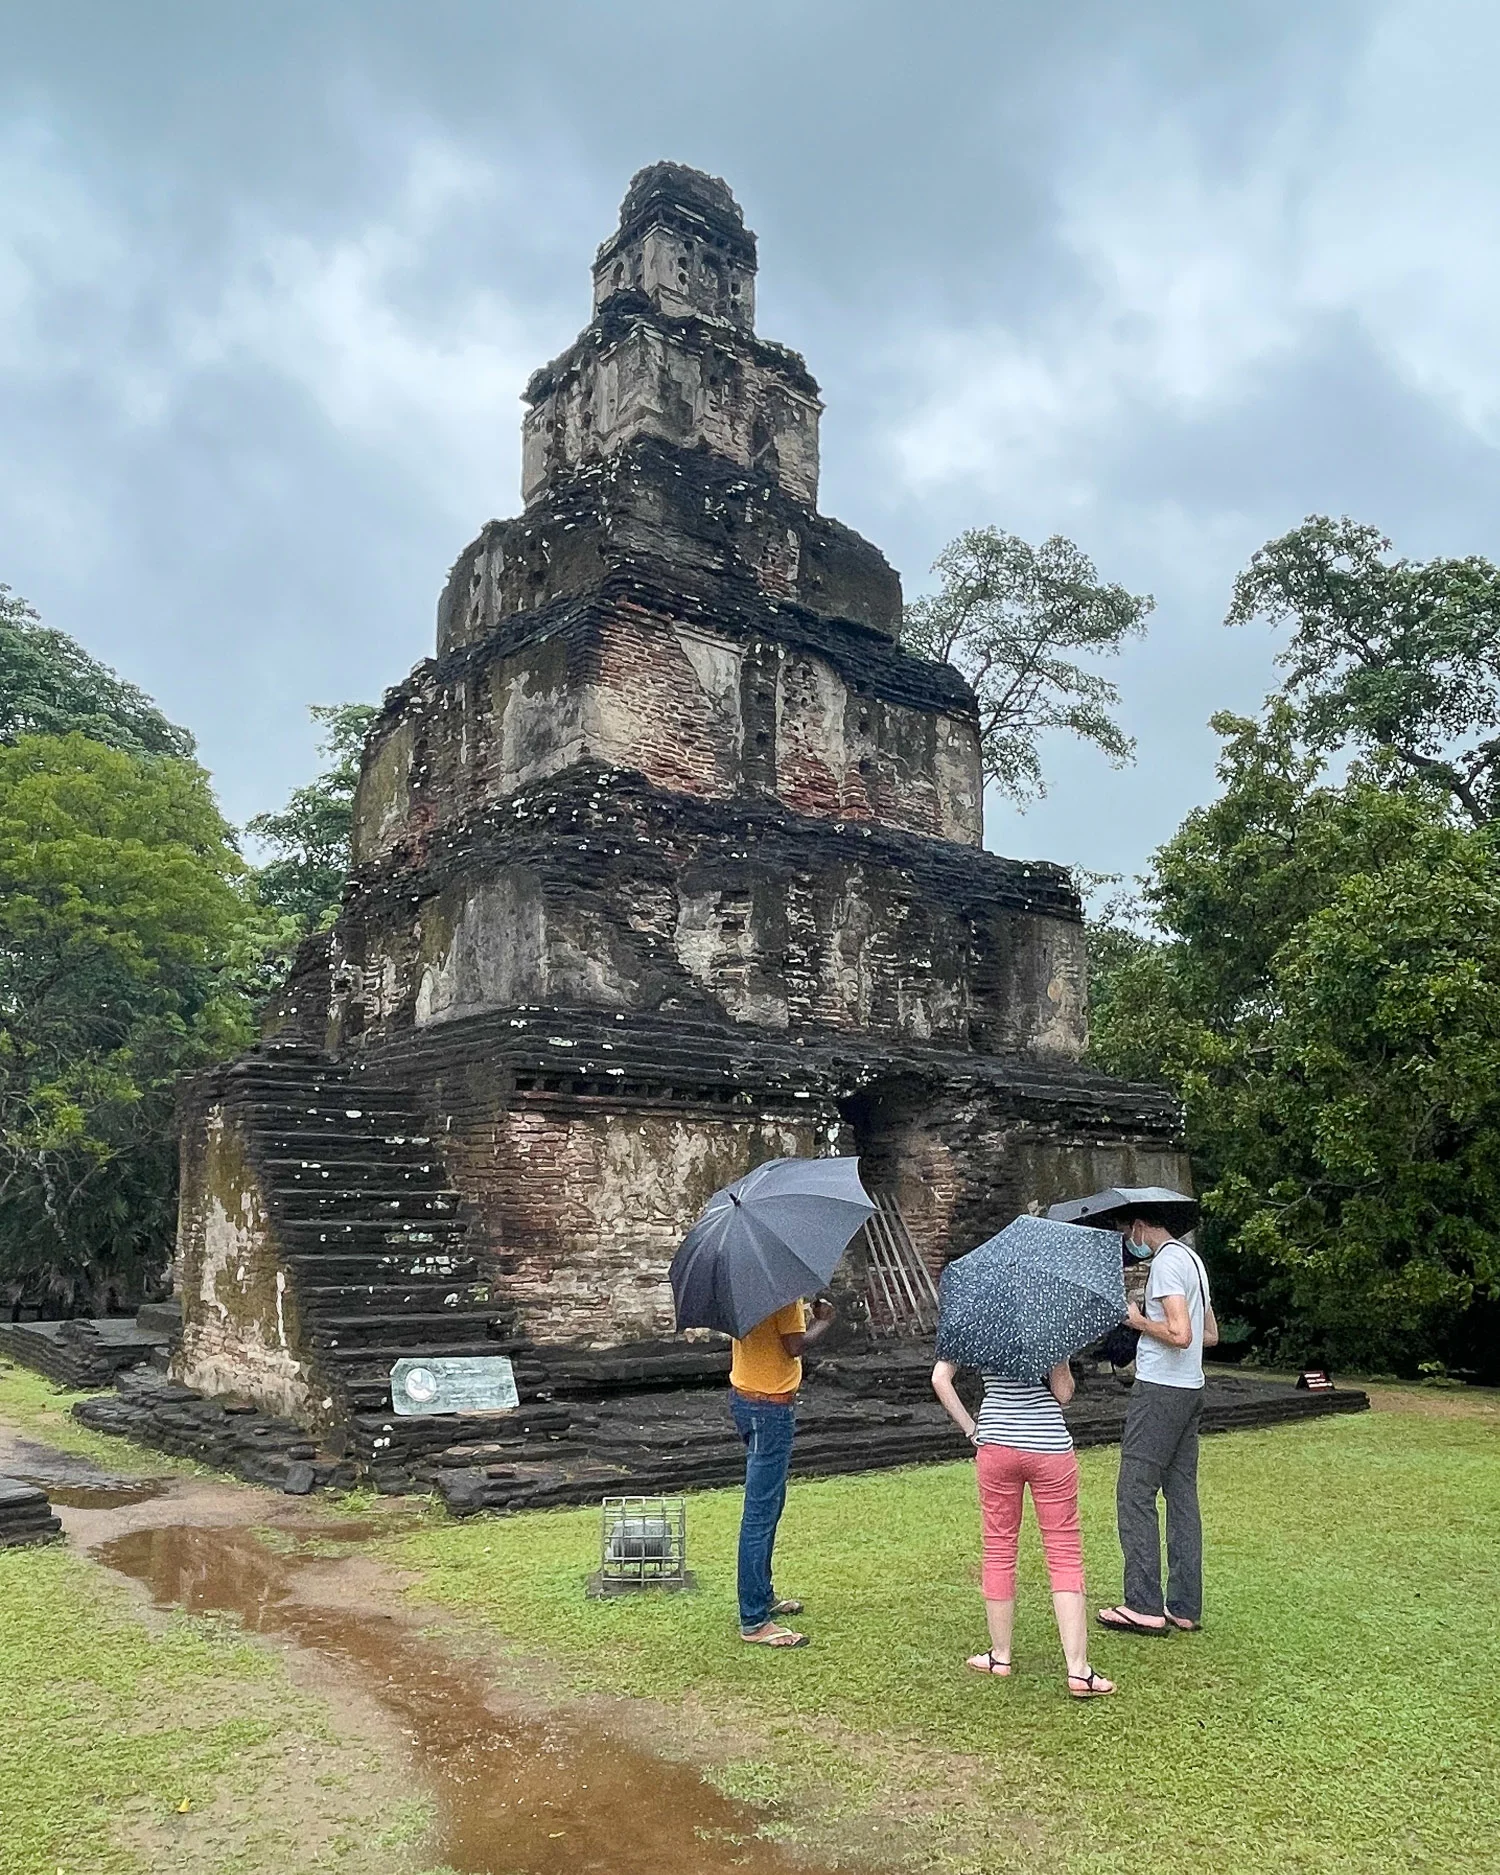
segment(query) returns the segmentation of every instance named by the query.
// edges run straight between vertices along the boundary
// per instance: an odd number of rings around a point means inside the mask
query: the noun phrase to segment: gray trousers
[[[1124,1560],[1124,1605],[1144,1615],[1163,1614],[1161,1538],[1157,1509],[1158,1492],[1165,1497],[1168,1582],[1165,1606],[1176,1616],[1197,1622],[1202,1616],[1202,1532],[1197,1490],[1197,1472],[1202,1391],[1137,1381],[1132,1392],[1122,1442],[1117,1492],[1117,1527]]]

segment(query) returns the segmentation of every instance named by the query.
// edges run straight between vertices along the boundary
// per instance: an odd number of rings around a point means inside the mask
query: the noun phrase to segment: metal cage
[[[687,1566],[685,1498],[679,1497],[627,1496],[602,1499],[600,1565],[596,1580],[599,1592],[610,1593],[643,1587],[682,1588],[692,1585]]]

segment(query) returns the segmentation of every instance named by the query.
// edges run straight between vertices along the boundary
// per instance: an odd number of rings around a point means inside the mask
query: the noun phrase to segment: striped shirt
[[[1028,1383],[990,1374],[984,1374],[984,1396],[976,1422],[975,1445],[994,1444],[1037,1453],[1065,1453],[1073,1450],[1073,1442],[1057,1399],[1045,1384]]]

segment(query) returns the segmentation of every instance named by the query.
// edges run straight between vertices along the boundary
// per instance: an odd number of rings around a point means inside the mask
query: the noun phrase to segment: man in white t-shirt
[[[1124,1596],[1118,1605],[1098,1612],[1099,1624],[1124,1632],[1164,1634],[1172,1627],[1196,1630],[1202,1620],[1202,1535],[1197,1489],[1199,1427],[1204,1379],[1201,1355],[1219,1339],[1202,1259],[1145,1208],[1118,1218],[1128,1253],[1151,1261],[1143,1309],[1130,1303],[1126,1320],[1139,1334],[1135,1381],[1123,1436],[1117,1494],[1117,1526],[1124,1559]],[[1168,1589],[1163,1597],[1158,1494],[1165,1498]]]

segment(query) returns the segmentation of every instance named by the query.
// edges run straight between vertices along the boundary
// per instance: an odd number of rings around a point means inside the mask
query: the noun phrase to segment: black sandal
[[[1112,1695],[1116,1689],[1114,1684],[1101,1676],[1090,1666],[1084,1674],[1067,1676],[1070,1696],[1079,1700]]]
[[[973,1671],[995,1677],[1008,1677],[1012,1670],[1012,1661],[998,1659],[991,1647],[983,1658],[989,1663],[984,1666],[977,1666],[973,1663],[980,1659],[979,1655],[968,1657],[965,1664]]]
[[[1135,1620],[1122,1608],[1117,1605],[1097,1612],[1096,1617],[1097,1624],[1109,1631],[1159,1637],[1171,1631],[1165,1619],[1161,1628]]]

